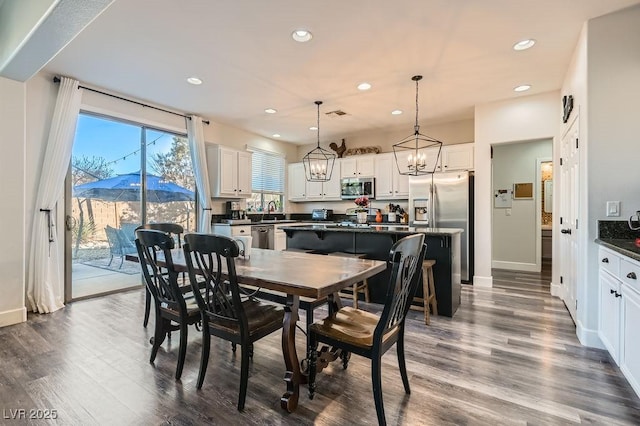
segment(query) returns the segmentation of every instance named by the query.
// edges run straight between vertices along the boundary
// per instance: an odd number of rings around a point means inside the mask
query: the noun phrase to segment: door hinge
[[[560,282],[562,285],[563,281],[563,276],[560,276]]]
[[[563,164],[563,160],[564,159],[560,158],[560,163],[561,167]]]
[[[575,309],[577,312],[578,303],[577,298],[575,301]]]
[[[578,228],[578,221],[576,218],[576,226],[575,227],[577,231]]]
[[[576,149],[580,148],[579,147],[579,140],[577,137],[575,141],[576,143]]]
[[[563,220],[561,216],[560,218],[560,224],[562,225],[563,224]]]

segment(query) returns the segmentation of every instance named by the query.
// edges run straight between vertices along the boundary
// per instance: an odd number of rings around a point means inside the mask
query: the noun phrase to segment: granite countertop
[[[637,261],[640,261],[640,247],[635,244],[635,240],[629,239],[601,238],[595,240],[596,243],[614,251]]]
[[[302,231],[347,232],[370,233],[382,233],[405,234],[422,233],[433,236],[449,236],[464,232],[463,229],[455,228],[440,228],[416,227],[399,224],[370,224],[366,227],[348,226],[339,226],[336,224],[314,224],[310,225],[306,224],[304,225],[293,225],[280,227],[281,230]]]

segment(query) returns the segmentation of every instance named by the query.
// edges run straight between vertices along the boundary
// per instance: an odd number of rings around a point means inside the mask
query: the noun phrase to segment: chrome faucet
[[[273,204],[273,211],[275,212],[277,209],[277,205],[275,201],[272,200],[268,202],[266,209],[263,209],[262,216],[261,220],[264,220],[264,215],[265,211],[269,211],[268,218],[270,218],[271,207]]]

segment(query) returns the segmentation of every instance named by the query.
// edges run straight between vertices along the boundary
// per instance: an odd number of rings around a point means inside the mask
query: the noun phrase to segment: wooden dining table
[[[306,383],[306,377],[301,370],[295,343],[295,334],[300,300],[300,296],[317,300],[329,299],[330,311],[340,305],[338,292],[379,273],[386,269],[386,262],[377,260],[361,259],[349,257],[329,256],[289,251],[280,251],[252,248],[249,258],[236,257],[236,271],[238,282],[268,290],[282,293],[286,298],[282,337],[282,348],[286,369],[284,377],[286,391],[281,398],[281,407],[289,412],[293,412],[297,407],[299,399],[300,385]],[[173,249],[172,256],[175,268],[180,272],[188,270],[182,249]],[[138,261],[137,254],[125,256],[129,260]]]

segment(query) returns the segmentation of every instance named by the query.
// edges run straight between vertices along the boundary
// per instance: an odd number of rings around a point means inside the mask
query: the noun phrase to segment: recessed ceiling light
[[[270,114],[274,114],[278,111],[277,110],[272,108],[268,108],[264,110],[265,112],[266,113]]]
[[[534,39],[526,39],[520,41],[515,44],[514,43],[513,49],[519,51],[528,49],[532,47],[536,42]]]
[[[370,84],[366,82],[361,82],[357,87],[359,90],[364,91],[368,90],[372,87],[371,84]]]
[[[189,77],[188,79],[187,77],[187,82],[193,85],[198,85],[202,84],[202,80],[196,77]]]
[[[281,136],[282,135],[275,133],[277,134],[273,134],[272,137],[276,138],[280,138]]]
[[[314,126],[310,126],[312,127],[309,127],[309,130],[315,131],[318,130],[318,127]]]
[[[312,33],[308,31],[303,29],[299,29],[292,32],[292,37],[295,41],[300,42],[306,42],[312,39]]]
[[[531,87],[531,85],[528,85],[524,84],[526,85],[521,85],[514,88],[513,90],[517,92],[521,92],[529,90]]]
[[[393,115],[399,115],[403,113],[403,111],[401,110],[395,109],[397,110],[394,110],[390,113]]]

